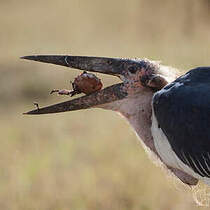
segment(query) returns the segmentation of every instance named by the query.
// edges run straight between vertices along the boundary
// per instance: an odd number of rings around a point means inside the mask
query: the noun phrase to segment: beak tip
[[[36,56],[21,56],[20,59],[32,60],[36,59]]]
[[[63,55],[56,56],[58,55],[31,55],[27,56],[21,56],[20,59],[22,59],[34,61],[53,64],[65,66],[69,67],[68,66],[65,59],[67,57]]]
[[[39,114],[39,110],[37,109],[35,110],[34,110],[27,112],[21,113],[24,115],[32,115]]]
[[[31,113],[29,112],[25,112],[21,114],[25,115],[29,115]]]

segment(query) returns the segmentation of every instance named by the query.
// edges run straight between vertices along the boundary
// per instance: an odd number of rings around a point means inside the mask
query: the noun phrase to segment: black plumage
[[[199,67],[188,72],[184,75],[178,78],[173,82],[166,86],[155,94],[153,98],[153,109],[159,125],[163,132],[166,136],[173,150],[182,161],[202,177],[210,177],[210,67]]]

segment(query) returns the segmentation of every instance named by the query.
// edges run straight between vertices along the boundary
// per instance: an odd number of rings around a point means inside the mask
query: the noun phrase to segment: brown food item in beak
[[[71,97],[77,94],[84,93],[87,95],[95,92],[101,90],[102,86],[103,86],[101,80],[93,74],[91,73],[87,73],[85,70],[83,73],[77,76],[74,80],[74,82],[72,82],[72,86],[73,90],[71,91],[72,90],[61,89],[63,90],[54,89],[49,93],[52,94],[56,92],[59,94],[57,95],[70,95]]]
[[[72,82],[73,90],[77,93],[83,93],[88,94],[93,93],[101,89],[103,85],[102,84],[101,80],[93,74],[91,73],[87,73],[85,70],[83,73],[76,77],[73,83]]]

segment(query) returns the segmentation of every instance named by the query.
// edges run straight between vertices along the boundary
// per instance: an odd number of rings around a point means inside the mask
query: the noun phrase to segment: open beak
[[[35,56],[25,56],[20,58],[24,59],[55,64],[87,71],[93,72],[97,72],[110,75],[118,76],[123,75],[129,66],[134,65],[139,65],[138,61],[130,59],[107,58],[103,57],[74,56],[40,55]],[[45,114],[62,112],[71,111],[90,108],[95,107],[118,100],[120,100],[126,97],[127,93],[124,87],[124,83],[120,83],[108,87],[88,95],[83,96],[75,99],[45,107],[35,109],[30,111],[23,114]]]

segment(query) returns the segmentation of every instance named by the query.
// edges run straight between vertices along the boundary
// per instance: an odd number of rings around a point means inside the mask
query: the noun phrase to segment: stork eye
[[[132,66],[128,67],[129,72],[133,73],[132,74],[136,73],[137,69],[135,66]]]

